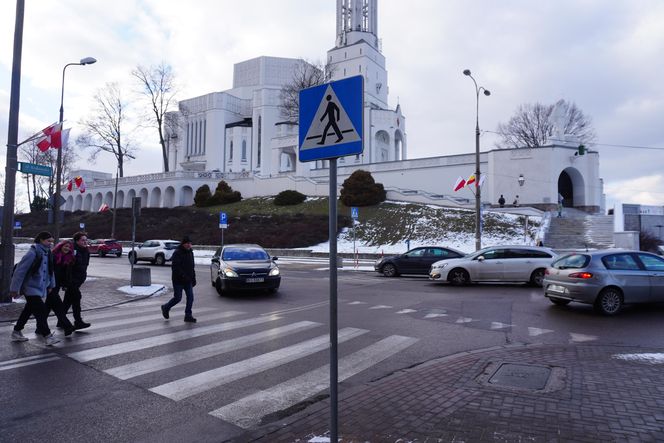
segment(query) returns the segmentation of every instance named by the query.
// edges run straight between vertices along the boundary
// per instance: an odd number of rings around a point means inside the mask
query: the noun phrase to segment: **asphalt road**
[[[329,279],[324,264],[283,261],[282,266],[282,287],[276,295],[261,293],[219,297],[209,282],[209,268],[197,265],[198,281],[194,313],[200,321],[195,326],[182,323],[183,304],[174,308],[168,321],[162,319],[158,308],[171,294],[104,310],[87,317],[94,326],[50,349],[33,341],[18,344],[3,340],[0,345],[0,393],[10,407],[0,420],[0,426],[11,440],[29,441],[48,434],[49,441],[170,441],[186,435],[188,441],[218,441],[277,418],[326,393],[329,357]],[[588,305],[554,306],[542,296],[541,289],[522,285],[481,285],[458,288],[435,284],[422,277],[386,278],[374,272],[358,272],[345,268],[338,271],[338,300],[340,392],[437,357],[510,343],[538,343],[557,344],[580,343],[664,347],[664,335],[652,333],[660,328],[664,305],[627,308],[619,317],[607,318],[596,315]],[[91,260],[90,275],[113,277],[130,274],[127,259],[95,258]],[[153,283],[170,284],[170,267],[150,266]],[[9,360],[22,364],[47,359],[42,363],[12,367]],[[9,329],[4,327],[0,333],[8,337]]]

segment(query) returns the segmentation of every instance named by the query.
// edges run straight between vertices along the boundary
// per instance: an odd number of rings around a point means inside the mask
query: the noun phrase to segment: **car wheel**
[[[549,297],[550,302],[558,306],[565,306],[569,304],[570,302],[570,300],[555,298],[551,297],[550,299]]]
[[[116,253],[117,258],[118,257],[121,257],[122,256],[122,252],[120,252]]]
[[[103,251],[100,251],[99,253],[100,257],[105,257],[106,255],[107,254]]]
[[[623,296],[621,291],[616,288],[607,288],[602,291],[597,298],[594,305],[595,310],[604,315],[610,316],[618,314],[622,308],[623,304]]]
[[[135,252],[130,252],[128,255],[129,262],[132,264],[135,264],[137,261]]]
[[[222,295],[223,297],[224,293],[222,285],[222,282],[220,278],[217,278],[214,285],[217,292],[221,297]]]
[[[155,264],[159,266],[163,266],[165,263],[165,257],[161,254],[157,254],[154,260],[154,264]]]
[[[388,263],[383,266],[382,271],[382,272],[385,277],[394,277],[398,276],[398,272],[396,268],[393,264]]]
[[[530,279],[530,283],[532,286],[541,287],[543,286],[544,273],[544,269],[537,269],[531,274]]]
[[[461,286],[466,285],[470,282],[470,278],[468,272],[461,268],[457,268],[450,271],[448,275],[448,279],[451,284],[457,286]]]

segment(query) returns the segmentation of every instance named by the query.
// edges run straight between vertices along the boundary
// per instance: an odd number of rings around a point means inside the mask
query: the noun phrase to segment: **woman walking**
[[[75,321],[74,326],[77,330],[90,327],[90,323],[84,322],[81,315],[81,300],[82,296],[80,288],[87,278],[87,269],[89,264],[90,256],[87,244],[87,234],[79,231],[73,235],[74,245],[74,254],[75,258],[72,270],[71,281],[65,292],[64,300],[63,302],[65,315],[71,306]]]
[[[72,274],[75,257],[73,251],[74,247],[71,241],[62,241],[54,247],[52,252],[53,256],[56,285],[49,293],[46,300],[47,313],[53,310],[58,320],[57,327],[64,329],[64,335],[68,336],[72,334],[75,328],[71,321],[67,318],[63,303],[59,293],[61,288],[66,289],[72,285]]]
[[[14,299],[20,294],[25,296],[26,304],[12,332],[12,341],[24,341],[29,340],[21,332],[30,316],[34,314],[37,324],[36,334],[47,346],[51,346],[61,340],[53,336],[48,326],[47,319],[47,310],[45,302],[49,290],[55,287],[55,280],[52,257],[50,249],[54,241],[53,236],[47,232],[41,232],[34,238],[34,243],[17,265],[14,271],[10,285],[10,294]]]

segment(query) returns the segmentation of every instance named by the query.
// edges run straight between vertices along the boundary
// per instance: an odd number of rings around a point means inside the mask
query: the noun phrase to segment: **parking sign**
[[[225,229],[228,227],[227,218],[227,214],[224,212],[220,212],[219,224],[219,228],[221,229]]]

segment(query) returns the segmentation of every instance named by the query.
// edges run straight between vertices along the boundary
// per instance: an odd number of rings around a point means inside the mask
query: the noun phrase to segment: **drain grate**
[[[503,363],[493,374],[488,381],[490,384],[507,387],[524,389],[541,390],[545,388],[552,372],[549,367],[533,365],[508,363]]]

